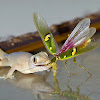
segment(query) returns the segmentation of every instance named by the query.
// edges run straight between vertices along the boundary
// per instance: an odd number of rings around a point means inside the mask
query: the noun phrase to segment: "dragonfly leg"
[[[69,70],[68,71],[67,63],[67,59],[65,62],[65,68],[66,68],[69,75],[70,77],[71,75],[71,74]]]
[[[79,88],[88,81],[91,77],[92,76],[90,76],[85,79],[87,80],[85,80],[80,84],[77,86],[77,91],[76,91],[78,95],[80,90]]]
[[[54,78],[54,85],[55,93],[59,93],[60,91],[59,83],[57,78],[55,76]]]
[[[67,88],[68,88],[71,93],[72,91],[72,89],[69,84],[71,76],[70,75],[68,79]]]
[[[57,64],[56,63],[52,63],[53,75],[54,76],[56,76],[57,72]]]
[[[85,70],[91,77],[92,75],[88,70],[77,63],[75,57],[73,61],[73,62],[81,68]]]

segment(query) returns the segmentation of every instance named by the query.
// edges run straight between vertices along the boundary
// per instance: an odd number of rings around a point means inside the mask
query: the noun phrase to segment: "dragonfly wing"
[[[76,51],[75,55],[72,55],[73,49],[73,48],[68,49],[65,53],[64,51],[60,56],[59,54],[59,60],[63,60],[67,59],[78,56],[79,55],[90,51],[96,48],[97,47],[98,47],[97,43],[95,42],[91,42],[87,44],[85,48],[81,48],[83,49],[77,47],[76,50]]]
[[[50,30],[46,22],[43,17],[36,13],[33,14],[33,19],[36,27],[41,37],[43,42],[45,45],[45,46],[47,49],[51,54],[56,54],[59,50],[58,46],[55,40],[54,39],[54,38],[51,32],[50,31]]]
[[[84,34],[79,34],[76,38],[72,40],[72,42],[74,45],[74,47],[78,46],[82,44],[89,39],[95,34],[96,30],[94,27],[90,27],[92,28],[88,28],[87,31],[84,32]]]
[[[89,28],[90,23],[90,19],[88,18],[87,18],[83,19],[83,20],[79,22],[70,35],[63,45],[58,54],[58,55],[66,51],[70,48],[74,47],[76,42],[80,41],[81,44],[86,40],[92,36],[95,32],[96,29],[94,28]],[[83,39],[82,40],[82,41],[79,40]],[[90,32],[93,31],[92,33]]]
[[[90,24],[90,19],[88,18],[86,18],[84,19],[78,23],[76,27],[74,29],[68,38],[68,40],[67,41],[72,39],[78,35],[78,34],[82,33],[89,28]]]

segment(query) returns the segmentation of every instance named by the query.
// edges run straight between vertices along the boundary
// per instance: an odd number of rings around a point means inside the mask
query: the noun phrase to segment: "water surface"
[[[88,70],[92,75],[92,77],[89,77],[89,74],[78,66],[73,63],[73,59],[69,59],[67,65],[68,68],[71,73],[75,73],[70,77],[70,81],[69,79],[69,75],[65,67],[64,66],[64,61],[57,61],[58,67],[58,72],[56,77],[53,77],[52,72],[45,72],[32,74],[26,75],[22,74],[18,72],[15,72],[15,79],[1,80],[0,81],[0,100],[100,100],[100,45],[98,48],[88,53],[81,55],[76,58],[77,63],[79,64]],[[9,68],[0,68],[0,75],[2,75],[8,72]],[[100,40],[98,38],[98,44],[100,44]]]

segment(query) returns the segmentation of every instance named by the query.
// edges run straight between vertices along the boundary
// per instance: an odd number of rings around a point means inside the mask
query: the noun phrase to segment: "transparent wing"
[[[70,48],[80,45],[86,41],[93,36],[96,31],[96,29],[94,27],[90,28],[89,27],[90,23],[90,19],[88,18],[87,18],[83,19],[83,20],[79,22],[70,35],[63,45],[58,54],[59,55],[64,52],[68,50]]]
[[[98,47],[97,43],[95,42],[91,42],[87,44],[85,48],[79,49],[81,48],[76,48],[77,50],[76,54],[72,56],[72,50],[74,49],[71,48],[67,50],[67,51],[62,53],[59,57],[59,60],[63,60],[67,59],[78,56],[79,55],[90,51],[96,48],[97,47]]]
[[[82,44],[83,43],[85,42],[83,41],[87,41],[89,39],[95,34],[96,30],[94,27],[90,27],[92,28],[88,28],[84,33],[85,34],[80,34],[76,37],[73,39],[71,43],[74,44],[74,48],[75,47]]]
[[[59,51],[58,46],[55,40],[54,39],[54,38],[51,32],[50,31],[48,26],[46,22],[43,17],[36,13],[33,13],[33,19],[36,27],[41,37],[43,42],[45,45],[45,46],[47,49],[51,54],[55,54]]]
[[[78,23],[76,27],[74,29],[71,34],[68,38],[65,43],[69,40],[69,41],[75,37],[79,34],[85,33],[83,32],[85,31],[89,28],[90,24],[90,19],[88,18],[86,18],[84,19]]]

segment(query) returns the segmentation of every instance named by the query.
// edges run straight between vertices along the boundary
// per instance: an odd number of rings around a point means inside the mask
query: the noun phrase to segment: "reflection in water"
[[[15,72],[14,77],[14,79],[7,79],[7,81],[11,83],[17,87],[27,89],[32,90],[33,93],[36,98],[39,98],[44,99],[49,98],[53,96],[53,94],[50,94],[55,90],[53,88],[46,80],[50,72],[46,72],[44,75],[38,74],[23,74],[19,72]],[[6,74],[9,70],[9,68],[0,68],[0,75]]]
[[[56,100],[65,100],[63,99],[68,100],[92,100],[87,96],[81,95],[80,92],[80,88],[79,90],[80,86],[81,86],[87,81],[89,81],[87,80],[91,77],[89,77],[77,87],[76,86],[77,91],[72,91],[72,89],[69,84],[70,80],[70,77],[67,84],[67,88],[70,90],[67,90],[61,91],[59,85],[59,83],[56,77],[54,77],[55,88],[55,92],[54,90],[55,94],[58,94],[58,96]]]
[[[85,96],[81,94],[80,93],[80,88],[79,90],[80,86],[83,86],[81,85],[85,84],[86,80],[87,82],[89,78],[88,78],[77,87],[76,86],[77,91],[73,91],[69,84],[70,80],[70,77],[67,83],[67,89],[63,91],[60,88],[59,83],[56,77],[54,77],[54,86],[51,86],[46,80],[48,77],[50,72],[45,72],[45,74],[44,75],[38,74],[29,74],[25,75],[19,72],[16,72],[15,74],[15,78],[13,79],[7,79],[7,81],[11,83],[17,87],[26,89],[31,90],[32,90],[33,94],[36,99],[44,100],[44,99],[46,100],[52,98],[50,99],[56,98],[56,100],[91,100],[91,99],[87,97],[89,96]],[[0,75],[6,74],[9,70],[9,68],[0,68]]]

